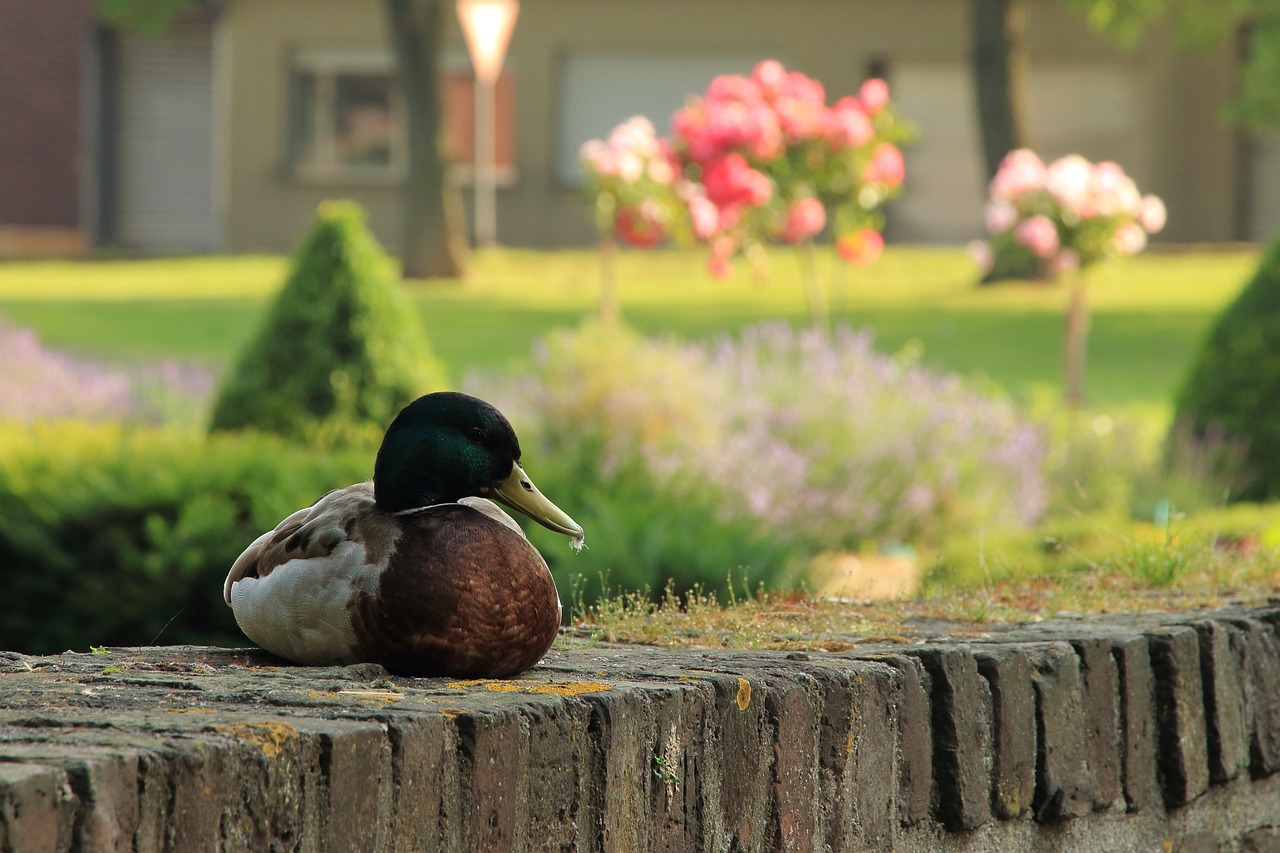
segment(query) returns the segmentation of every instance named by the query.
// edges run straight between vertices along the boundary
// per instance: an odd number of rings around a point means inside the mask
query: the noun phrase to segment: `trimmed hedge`
[[[383,429],[404,405],[421,395],[445,387],[444,368],[432,354],[420,322],[380,246],[366,228],[363,210],[354,202],[325,202],[319,207],[313,228],[295,255],[294,269],[255,339],[249,344],[219,395],[211,417],[213,430],[253,428],[297,438],[317,421],[376,425]]]
[[[1187,455],[1202,467],[1206,463],[1218,473],[1236,481],[1231,498],[1236,500],[1260,501],[1280,498],[1280,239],[1276,240],[1265,254],[1254,275],[1234,302],[1226,308],[1210,331],[1177,399],[1175,423],[1169,439],[1170,456],[1185,465]]]
[[[296,509],[311,504],[326,491],[370,477],[375,449],[308,449],[257,433],[205,437],[194,431],[68,423],[0,427],[0,564],[3,568],[4,594],[0,603],[0,648],[38,654],[87,649],[89,645],[145,645],[152,642],[248,645],[222,599],[221,585],[232,562],[252,540]]]

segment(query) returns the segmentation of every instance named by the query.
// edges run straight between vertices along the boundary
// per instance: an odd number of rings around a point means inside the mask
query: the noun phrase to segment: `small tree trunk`
[[[616,273],[617,241],[610,235],[603,235],[600,240],[601,280],[601,287],[598,314],[600,320],[605,323],[616,323],[620,315],[617,293]]]
[[[1026,73],[1026,60],[1023,42],[1026,19],[1024,0],[970,0],[971,24],[971,64],[974,77],[978,120],[981,136],[983,159],[988,181],[995,175],[1001,161],[1008,152],[1028,145],[1024,114],[1024,84]]]
[[[383,0],[395,52],[405,112],[408,159],[402,206],[401,260],[405,277],[459,277],[463,272],[466,253],[460,192],[447,181],[441,149],[442,133],[442,109],[438,62],[442,28],[440,0]]]
[[[830,321],[825,291],[818,268],[815,249],[812,239],[805,239],[799,247],[803,278],[812,326],[817,330],[826,334],[830,334]]]
[[[1086,344],[1090,321],[1086,304],[1086,286],[1084,273],[1077,270],[1072,280],[1064,333],[1064,356],[1065,400],[1072,407],[1081,407],[1084,403],[1084,381],[1086,354]]]

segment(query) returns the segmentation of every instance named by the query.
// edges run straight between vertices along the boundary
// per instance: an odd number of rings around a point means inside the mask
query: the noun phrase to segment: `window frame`
[[[403,181],[407,170],[407,146],[405,137],[401,96],[394,80],[394,62],[390,54],[378,51],[330,50],[301,50],[292,55],[288,68],[288,99],[285,149],[286,168],[291,177],[299,183],[394,185]],[[337,82],[341,76],[386,75],[392,79],[388,89],[388,111],[393,128],[389,142],[390,160],[386,165],[345,164],[333,159],[325,163],[303,160],[304,122],[308,122],[320,140],[317,145],[322,148],[334,145],[333,127]],[[305,74],[315,78],[315,96],[310,117],[304,114],[306,106],[301,96],[302,78]]]
[[[286,124],[284,131],[284,171],[293,182],[306,185],[394,186],[403,182],[407,172],[408,147],[405,129],[403,96],[395,78],[395,58],[388,50],[296,49],[287,63]],[[310,162],[303,160],[306,132],[303,122],[310,122],[311,131],[333,134],[336,84],[339,76],[383,73],[390,78],[388,107],[393,129],[390,142],[390,164],[373,166],[331,162]],[[443,119],[448,136],[470,139],[474,97],[467,97],[465,105],[452,106],[445,90],[461,81],[469,92],[475,81],[469,58],[464,55],[447,54],[441,62]],[[506,125],[511,135],[512,163],[498,163],[494,176],[499,187],[512,186],[519,181],[514,152],[516,142],[514,132],[515,106],[512,87]],[[445,164],[449,180],[465,187],[475,183],[470,151],[459,151],[459,161]],[[302,93],[302,75],[311,75],[316,81],[316,97],[309,116]],[[505,67],[497,86],[514,87],[509,68]],[[464,126],[450,131],[451,119]],[[504,123],[501,113],[498,118],[499,128]],[[500,97],[497,109],[503,110]]]

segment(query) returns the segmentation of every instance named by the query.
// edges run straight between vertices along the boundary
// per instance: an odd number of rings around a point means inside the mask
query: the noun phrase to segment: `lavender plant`
[[[94,421],[195,422],[201,419],[213,387],[211,375],[203,369],[170,361],[136,368],[111,367],[90,359],[80,358],[44,346],[34,331],[0,322],[0,399],[0,419],[26,422],[70,418]]]
[[[602,492],[612,504],[634,499],[637,518],[654,519],[653,506],[665,506],[677,529],[699,530],[706,546],[723,549],[728,530],[752,542],[786,546],[793,555],[886,542],[937,542],[951,534],[989,528],[1024,528],[1037,520],[1049,502],[1043,473],[1046,450],[1039,432],[1010,401],[983,396],[956,376],[935,374],[909,359],[877,354],[867,333],[843,329],[830,336],[771,322],[701,345],[644,340],[631,332],[593,325],[552,336],[537,349],[534,371],[518,380],[492,380],[476,390],[507,409],[536,450],[540,465],[603,479]],[[719,577],[750,559],[730,548],[720,554]],[[659,589],[665,578],[648,578]]]
[[[831,337],[812,329],[798,332],[777,322],[745,329],[739,339],[723,338],[707,351],[710,371],[722,377],[720,398],[714,402],[724,439],[721,453],[700,455],[686,461],[722,491],[726,506],[778,531],[803,538],[822,547],[852,547],[868,541],[935,541],[958,528],[1022,527],[1033,523],[1047,507],[1047,489],[1040,473],[1045,451],[1039,432],[1022,418],[1013,403],[981,395],[956,376],[936,374],[905,358],[895,359],[874,351],[870,334],[841,328]],[[753,472],[748,483],[739,476],[744,464]]]

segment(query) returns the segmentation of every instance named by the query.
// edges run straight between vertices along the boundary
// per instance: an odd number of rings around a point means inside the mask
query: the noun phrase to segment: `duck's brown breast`
[[[397,673],[422,676],[503,677],[517,674],[536,664],[548,651],[559,629],[560,607],[555,585],[543,558],[522,534],[469,507],[454,504],[435,507],[402,516],[403,529],[376,594],[360,593],[352,602],[352,624],[363,655]]]

